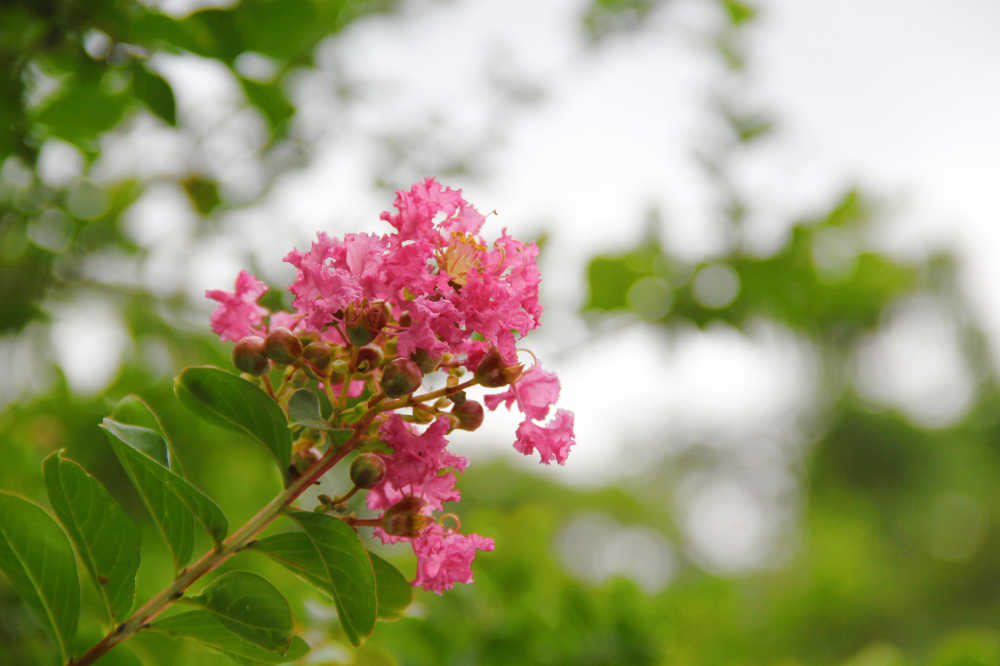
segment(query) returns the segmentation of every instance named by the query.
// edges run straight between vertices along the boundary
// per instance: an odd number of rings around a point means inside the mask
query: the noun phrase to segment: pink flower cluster
[[[573,443],[573,413],[558,409],[548,425],[537,423],[545,419],[559,396],[559,379],[536,364],[525,372],[518,363],[516,342],[539,324],[537,245],[514,240],[506,232],[489,244],[479,234],[486,218],[462,198],[461,191],[444,188],[431,178],[397,194],[394,212],[381,215],[395,230],[387,235],[349,234],[337,239],[321,232],[308,251],[292,250],[284,259],[298,270],[291,287],[294,312],[271,312],[257,304],[267,287],[245,271],[237,277],[235,292],[209,291],[206,295],[219,303],[211,319],[212,329],[224,340],[237,341],[283,328],[304,340],[321,340],[352,359],[351,319],[378,306],[380,328],[370,343],[385,353],[385,359],[421,359],[423,367],[448,373],[453,378],[468,372],[478,378],[483,360],[499,356],[505,379],[484,386],[508,386],[504,392],[484,397],[488,409],[516,405],[526,418],[517,430],[515,448],[526,455],[538,451],[542,463],[564,463]],[[436,592],[473,580],[470,565],[477,550],[493,550],[493,540],[475,535],[464,535],[429,520],[448,503],[460,499],[455,476],[464,470],[468,461],[447,451],[447,435],[461,425],[455,413],[445,413],[438,400],[425,420],[399,411],[381,413],[371,426],[392,452],[378,454],[385,465],[385,476],[367,492],[367,504],[372,510],[386,512],[406,498],[417,498],[428,524],[409,538],[419,561],[415,584]],[[382,370],[376,369],[367,375],[356,373],[350,379],[367,381],[375,395]],[[377,528],[376,535],[388,542],[401,539]],[[457,407],[464,399],[464,394],[451,397]],[[319,382],[339,380],[317,375]]]

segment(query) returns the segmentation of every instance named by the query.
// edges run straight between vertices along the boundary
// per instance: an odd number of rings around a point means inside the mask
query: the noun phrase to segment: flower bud
[[[278,363],[286,364],[294,362],[302,353],[302,346],[297,337],[286,328],[277,328],[268,334],[265,340],[265,348],[264,352],[266,356]]]
[[[259,376],[268,370],[269,362],[265,354],[265,340],[258,336],[247,336],[237,342],[233,349],[233,363],[240,371]]]
[[[383,356],[381,348],[375,345],[365,345],[358,350],[355,365],[356,371],[364,373],[380,366],[383,360]]]
[[[375,301],[368,306],[365,312],[365,317],[369,326],[376,331],[380,331],[387,324],[390,319],[390,311],[388,305],[383,301]]]
[[[319,341],[319,334],[315,331],[305,330],[303,331],[297,332],[297,336],[303,346],[306,346],[311,343]]]
[[[366,489],[371,488],[380,482],[385,477],[386,466],[381,457],[373,453],[362,453],[355,458],[350,467],[350,480],[359,488]]]
[[[464,430],[473,431],[479,428],[484,419],[484,410],[482,404],[477,401],[471,400],[466,400],[459,404],[456,404],[451,413],[458,419],[458,427]]]
[[[513,384],[521,377],[524,372],[524,366],[521,364],[517,364],[504,367],[501,371],[501,376],[506,384]]]
[[[356,303],[350,303],[344,316],[345,327],[349,342],[356,346],[362,346],[373,340],[376,335],[376,331],[369,326],[363,309],[364,305]]]
[[[436,413],[431,409],[421,404],[413,405],[412,412],[412,417],[414,422],[420,424],[426,424],[432,422],[436,417]]]
[[[366,323],[360,323],[358,324],[347,324],[346,330],[350,343],[356,346],[361,346],[370,342],[375,338],[376,332],[368,327]]]
[[[332,351],[330,346],[324,342],[317,341],[309,343],[303,350],[302,353],[303,358],[312,366],[317,370],[321,372],[325,370],[330,363]]]
[[[410,354],[410,358],[417,364],[421,371],[425,374],[429,373],[435,370],[437,366],[437,361],[425,350],[421,348],[417,348]]]
[[[419,387],[422,381],[422,374],[418,366],[411,359],[397,358],[383,369],[381,384],[383,392],[390,398],[398,398],[411,393]]]
[[[523,372],[523,366],[519,364],[509,366],[505,364],[498,351],[494,348],[487,353],[475,370],[475,377],[481,385],[491,388],[501,387],[516,381]]]
[[[454,405],[459,405],[466,401],[467,397],[466,393],[463,391],[458,391],[450,395],[449,398]]]
[[[433,517],[420,513],[427,503],[422,499],[408,495],[384,513],[382,520],[382,527],[389,535],[408,537],[415,537],[433,522]]]
[[[351,344],[358,346],[366,345],[376,337],[389,320],[389,308],[383,301],[377,301],[373,303],[351,304],[348,309],[345,320],[346,331]]]

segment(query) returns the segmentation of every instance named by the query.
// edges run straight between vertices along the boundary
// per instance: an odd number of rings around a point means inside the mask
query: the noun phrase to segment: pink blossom
[[[357,398],[363,393],[366,383],[364,380],[352,380],[348,388],[348,398]],[[343,389],[343,382],[335,384],[331,384],[330,389],[335,395],[339,396]],[[323,391],[324,387],[321,382],[318,387]]]
[[[220,290],[207,290],[205,296],[219,302],[210,319],[212,330],[219,335],[221,340],[237,341],[247,336],[259,333],[258,328],[269,310],[257,304],[257,300],[267,291],[268,287],[246,271],[242,271],[238,274],[235,284],[235,291],[231,293]]]
[[[413,185],[409,191],[398,190],[394,204],[398,213],[383,212],[381,218],[396,228],[401,240],[422,239],[426,240],[440,238],[441,231],[447,234],[454,232],[477,233],[481,227],[485,218],[461,197],[461,190],[444,189],[434,178],[427,178],[424,182]],[[443,214],[443,220],[437,223],[439,231],[435,229],[435,219],[439,214]]]
[[[278,328],[286,328],[294,332],[299,326],[302,319],[301,315],[296,314],[283,311],[276,311],[271,313],[269,320],[269,331]]]
[[[540,366],[536,365],[529,370],[504,393],[486,395],[484,399],[488,409],[495,410],[502,401],[508,409],[516,402],[520,411],[531,419],[540,420],[546,417],[550,408],[558,399],[560,388],[559,379],[553,374],[542,370]]]
[[[473,583],[471,564],[478,550],[491,551],[496,547],[492,539],[473,534],[466,535],[446,529],[435,523],[411,540],[413,548],[418,560],[416,577],[412,584],[438,594],[453,587],[455,583]]]
[[[348,234],[339,239],[321,232],[306,251],[291,250],[284,259],[296,268],[296,278],[289,288],[294,297],[292,312],[270,312],[256,303],[267,288],[248,273],[240,272],[234,293],[210,290],[206,295],[220,302],[212,316],[212,328],[225,340],[236,340],[283,325],[305,341],[316,338],[339,345],[334,358],[354,362],[357,350],[341,335],[343,319],[371,313],[381,328],[369,344],[379,346],[386,357],[408,358],[416,350],[423,350],[436,360],[447,354],[452,358],[442,369],[474,370],[489,351],[496,349],[507,364],[517,364],[517,341],[539,325],[542,309],[538,301],[540,274],[537,266],[538,246],[514,240],[505,228],[491,245],[479,235],[486,218],[463,199],[461,190],[446,188],[431,177],[395,194],[394,211],[381,214],[394,230],[386,235]],[[429,518],[460,498],[456,476],[469,461],[446,450],[453,420],[439,409],[437,419],[425,426],[416,426],[394,411],[402,402],[368,417],[363,435],[366,440],[377,434],[392,451],[377,454],[387,467],[384,477],[367,492],[366,503],[374,512],[384,512],[410,497],[423,501],[402,506]],[[503,392],[484,397],[491,411],[503,404],[510,410],[515,403],[526,419],[518,428],[515,448],[528,456],[537,450],[542,463],[564,463],[574,442],[572,412],[557,409],[550,423],[542,424],[560,395],[559,380],[537,364]],[[471,564],[478,550],[494,550],[493,540],[474,534],[466,535],[434,523],[412,538],[394,536],[375,526],[373,535],[387,543],[409,539],[419,562],[414,583],[439,594],[459,582],[472,582]],[[361,381],[361,366],[353,366],[359,371],[352,375],[347,394],[355,398],[380,381],[379,369],[369,370]],[[409,535],[425,523],[418,519],[401,531]],[[332,379],[328,373],[316,379],[320,389]],[[368,307],[377,301],[387,304],[386,311]],[[328,387],[339,395],[343,385]],[[376,525],[371,518],[359,524]]]
[[[304,317],[303,324],[311,330],[322,331],[332,322],[334,313],[344,308],[351,302],[360,301],[363,295],[362,290],[356,279],[346,268],[338,267],[327,261],[334,247],[342,249],[342,244],[321,232],[309,251],[305,253],[293,250],[286,255],[285,261],[295,266],[298,270],[297,278],[288,289],[296,296],[292,304]]]
[[[412,427],[404,421],[399,414],[393,414],[380,430],[380,434],[386,443],[393,448],[393,454],[385,457],[387,469],[384,481],[391,482],[397,489],[412,484],[422,484],[440,471],[450,467],[460,472],[466,468],[468,462],[466,458],[451,454],[446,448],[448,443],[445,437],[450,428],[450,421],[446,415],[440,416],[420,434],[414,433]]]
[[[468,463],[466,458],[452,454],[446,450],[447,442],[445,436],[450,428],[450,421],[447,416],[442,415],[428,426],[422,434],[416,434],[412,426],[395,413],[380,429],[380,435],[393,449],[392,455],[380,454],[386,465],[386,476],[369,491],[366,499],[369,507],[375,510],[387,509],[395,504],[406,495],[419,497],[427,501],[427,511],[441,511],[444,503],[459,500],[461,496],[455,486],[456,476],[452,473],[443,473],[450,468],[458,472],[464,471]]]
[[[540,462],[548,464],[554,459],[560,464],[564,464],[570,449],[575,443],[573,431],[574,417],[572,413],[566,410],[559,409],[550,424],[543,426],[539,425],[528,419],[521,423],[517,430],[517,439],[514,445],[517,450],[526,455],[530,455],[536,449],[540,455]]]
[[[453,299],[465,318],[465,329],[480,333],[488,343],[497,347],[505,361],[512,363],[516,361],[515,344],[511,330],[518,331],[522,336],[537,326],[537,322],[521,305],[505,282],[495,277],[476,273],[471,275],[466,285],[461,289],[461,293]]]
[[[421,296],[406,304],[405,312],[409,314],[412,324],[398,334],[397,351],[400,356],[408,357],[415,349],[422,348],[435,358],[452,349],[451,340],[457,335],[466,336],[459,328],[461,318],[453,304],[443,299],[435,301]]]
[[[495,241],[493,250],[489,252],[484,262],[485,271],[501,275],[511,291],[512,295],[533,319],[532,329],[537,326],[542,309],[538,301],[538,290],[541,278],[537,265],[538,247],[534,242],[524,244],[510,237],[504,227],[501,237]]]
[[[389,239],[385,236],[377,236],[373,234],[346,234],[343,243],[343,256],[340,262],[357,280],[365,290],[366,295],[374,292],[383,272],[382,268]]]
[[[370,489],[366,497],[366,501],[369,507],[374,510],[385,510],[390,508],[407,496],[419,497],[427,502],[426,508],[428,512],[442,511],[444,502],[455,502],[461,500],[461,493],[455,488],[456,478],[454,473],[430,475],[421,482],[408,484],[403,487],[397,487],[392,482],[384,481]]]

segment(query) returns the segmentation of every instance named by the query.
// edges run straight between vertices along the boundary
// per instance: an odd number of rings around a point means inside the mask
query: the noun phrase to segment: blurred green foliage
[[[133,113],[144,108],[170,127],[178,126],[177,104],[170,83],[150,64],[157,54],[192,54],[218,62],[230,70],[242,88],[248,104],[266,119],[270,137],[265,150],[285,138],[294,109],[285,92],[286,77],[297,68],[310,67],[316,45],[360,16],[389,9],[393,0],[248,0],[226,8],[205,8],[181,17],[170,16],[141,3],[124,0],[14,0],[0,5],[0,158],[11,157],[0,176],[0,300],[0,334],[15,331],[44,316],[38,305],[50,290],[73,282],[85,258],[107,248],[130,253],[139,251],[121,229],[121,213],[142,194],[142,184],[132,179],[99,187],[85,180],[66,187],[45,186],[34,171],[41,147],[49,140],[63,140],[78,148],[89,165],[100,155],[100,136],[123,123]],[[198,212],[206,216],[220,204],[217,184],[205,175],[193,173],[180,180]],[[246,52],[273,59],[278,65],[274,76],[264,84],[240,74],[236,59]]]
[[[771,113],[721,95],[712,109],[731,130],[732,140],[698,155],[720,196],[720,218],[733,232],[728,250],[695,263],[664,246],[655,227],[638,246],[608,251],[589,262],[584,310],[590,319],[620,318],[663,329],[724,326],[743,331],[764,320],[802,337],[819,352],[821,385],[798,477],[802,495],[793,544],[783,559],[757,571],[726,575],[705,570],[686,548],[674,514],[676,489],[686,471],[682,458],[664,458],[660,474],[630,480],[626,487],[573,489],[503,465],[473,467],[463,478],[462,524],[497,540],[498,550],[476,559],[476,585],[461,586],[441,597],[420,593],[412,613],[396,622],[379,624],[369,644],[349,652],[333,611],[307,584],[259,554],[243,553],[229,566],[257,570],[285,592],[320,663],[376,666],[462,664],[584,664],[928,666],[994,666],[1000,662],[1000,532],[993,507],[1000,506],[1000,392],[979,331],[955,285],[955,261],[945,254],[907,261],[882,254],[868,239],[881,214],[863,188],[847,191],[824,212],[796,221],[778,249],[759,255],[740,242],[746,213],[754,204],[738,196],[725,171],[733,155],[767,136],[774,127]],[[158,53],[190,53],[219,62],[235,74],[247,101],[267,121],[270,148],[286,139],[295,108],[284,92],[287,75],[310,64],[315,45],[362,15],[392,8],[387,1],[252,0],[174,18],[138,3],[115,0],[21,0],[0,7],[0,334],[33,335],[26,325],[45,318],[47,299],[71,299],[82,288],[81,265],[98,251],[143,252],[122,230],[122,215],[147,185],[133,178],[99,186],[84,180],[63,186],[45,185],[37,172],[38,149],[51,138],[77,146],[90,164],[100,155],[100,137],[144,109],[166,126],[183,127],[171,85],[149,61]],[[218,502],[235,525],[247,520],[281,485],[264,450],[245,439],[190,418],[171,392],[172,375],[188,364],[228,364],[227,350],[203,330],[192,332],[180,325],[189,309],[181,295],[158,300],[146,292],[105,289],[124,315],[131,345],[116,379],[96,397],[74,393],[59,373],[47,389],[0,411],[0,486],[37,499],[44,497],[40,460],[59,447],[101,479],[142,526],[145,558],[138,578],[139,598],[148,598],[169,581],[171,560],[97,425],[123,395],[136,392],[159,412],[191,479]],[[902,413],[872,405],[854,392],[843,367],[895,304],[923,293],[951,307],[975,381],[973,406],[959,421],[934,430],[916,425]],[[594,582],[574,574],[560,548],[566,525],[585,515],[601,515],[624,526],[650,529],[676,547],[674,576],[663,589],[646,589],[624,576]],[[56,654],[39,623],[0,580],[0,664],[51,664]],[[219,664],[218,655],[153,634],[139,635],[100,664]],[[616,31],[639,29],[658,1],[594,0],[584,7],[579,24],[595,44]],[[712,44],[735,74],[747,68],[740,33],[757,15],[747,2],[716,2],[727,23]],[[203,226],[230,203],[210,176],[191,172],[179,180]],[[267,84],[247,79],[235,65],[241,53],[271,57],[278,72]],[[163,346],[170,370],[158,369],[140,350],[152,344]],[[80,645],[97,640],[105,628],[82,626]],[[409,573],[413,560],[392,549],[387,556]],[[102,601],[85,585],[83,605],[98,610]],[[330,479],[323,491],[343,490],[343,480]]]

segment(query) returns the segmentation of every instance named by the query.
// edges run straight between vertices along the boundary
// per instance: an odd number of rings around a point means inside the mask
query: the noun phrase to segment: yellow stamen
[[[451,282],[459,286],[463,286],[467,283],[469,273],[474,269],[479,267],[478,254],[486,251],[486,247],[478,243],[474,237],[469,234],[460,232],[453,232],[446,248],[437,250],[435,257],[441,270],[448,274]]]

